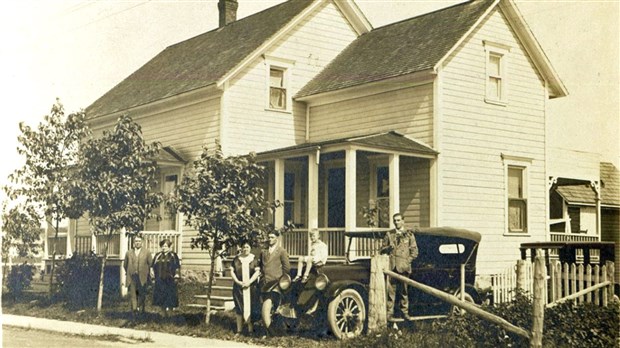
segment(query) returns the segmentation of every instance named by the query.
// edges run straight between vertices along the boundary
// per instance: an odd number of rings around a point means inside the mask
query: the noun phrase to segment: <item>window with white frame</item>
[[[291,71],[294,64],[294,62],[289,60],[267,56],[265,56],[265,61],[267,68],[267,101],[266,109],[271,110],[291,112],[292,95],[290,88]]]
[[[512,234],[524,234],[528,233],[528,169],[531,163],[531,159],[526,158],[501,155],[504,161],[506,186],[506,223],[507,233]]]
[[[499,104],[503,105],[507,103],[508,79],[507,75],[508,55],[510,51],[510,47],[503,45],[485,41],[484,43],[486,58],[486,90],[485,101],[489,103]]]
[[[386,160],[384,161],[375,161],[371,160],[370,191],[370,200],[375,202],[377,210],[377,227],[389,227],[390,222],[389,207],[389,167]]]

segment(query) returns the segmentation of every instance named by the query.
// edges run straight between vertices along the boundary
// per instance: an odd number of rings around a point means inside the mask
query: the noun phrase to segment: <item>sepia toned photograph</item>
[[[360,347],[619,347],[620,339],[620,0],[178,0],[25,0],[1,4],[3,104],[1,186],[2,277],[1,318],[2,347]]]

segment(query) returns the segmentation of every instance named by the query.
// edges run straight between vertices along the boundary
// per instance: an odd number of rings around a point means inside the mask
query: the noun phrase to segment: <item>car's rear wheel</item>
[[[470,303],[475,304],[476,302],[474,298],[471,294],[466,291],[464,295],[464,301]],[[452,313],[456,315],[464,314],[464,310],[457,306],[452,306]],[[460,299],[461,295],[460,294],[460,290],[456,292],[454,296],[455,296]]]
[[[345,289],[329,303],[327,316],[330,328],[335,337],[341,339],[355,337],[361,334],[363,331],[366,319],[366,310],[364,302],[360,294],[355,289]]]

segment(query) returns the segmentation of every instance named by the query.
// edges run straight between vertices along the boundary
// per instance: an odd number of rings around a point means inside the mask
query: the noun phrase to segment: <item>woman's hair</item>
[[[166,246],[170,247],[172,246],[172,242],[168,239],[162,239],[164,240],[160,241],[159,246],[162,247],[165,245],[168,245]]]

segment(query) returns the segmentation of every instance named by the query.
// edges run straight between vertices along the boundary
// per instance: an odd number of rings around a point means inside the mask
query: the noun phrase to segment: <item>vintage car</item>
[[[311,275],[306,283],[292,282],[289,275],[285,275],[270,290],[269,294],[263,304],[263,316],[269,315],[277,322],[292,322],[308,315],[316,325],[326,325],[337,338],[355,337],[363,332],[366,326],[370,272],[370,256],[379,253],[385,231],[375,232],[346,232],[347,244],[346,261],[342,263],[329,263],[323,267],[319,273]],[[460,295],[461,275],[461,264],[465,267],[465,300],[478,303],[480,299],[474,287],[477,247],[481,238],[479,233],[458,228],[441,227],[418,229],[414,233],[419,249],[419,256],[413,261],[411,279],[455,295]],[[430,295],[410,287],[409,293],[410,301],[409,315],[417,319],[429,319],[447,315],[454,310],[452,306]]]

